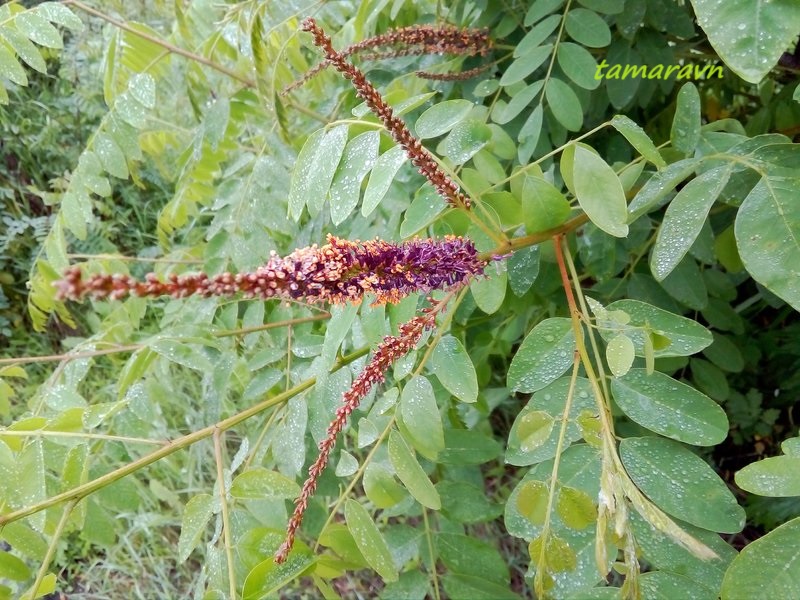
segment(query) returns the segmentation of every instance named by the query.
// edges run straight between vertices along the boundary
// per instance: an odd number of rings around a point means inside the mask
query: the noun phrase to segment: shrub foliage
[[[2,131],[21,134],[3,141],[2,192],[5,204],[0,249],[35,248],[0,280],[0,328],[14,354],[0,360],[0,597],[34,598],[48,593],[255,598],[306,593],[331,599],[358,590],[385,598],[800,598],[800,443],[790,411],[799,392],[800,228],[797,128],[800,117],[795,73],[800,6],[770,2],[754,20],[750,1],[488,0],[450,2],[369,0],[359,3],[260,2],[106,3],[63,2],[0,6],[0,94]],[[69,86],[41,97],[49,113],[71,109],[59,93],[92,105],[93,120],[64,175],[33,159],[49,125],[25,120],[22,106],[44,88],[48,66]],[[27,316],[8,303],[23,298],[13,273],[29,268]],[[20,355],[26,340],[54,340],[50,355]],[[31,174],[25,186],[10,183],[22,159]]]

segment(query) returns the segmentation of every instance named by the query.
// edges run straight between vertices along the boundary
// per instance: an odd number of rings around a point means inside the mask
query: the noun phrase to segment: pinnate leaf
[[[429,380],[423,376],[414,376],[403,389],[400,400],[400,412],[403,425],[409,440],[419,452],[428,458],[435,459],[438,454],[444,447],[444,436],[442,422],[432,386]]]
[[[574,151],[574,169],[572,175],[575,194],[582,208],[595,225],[607,233],[616,237],[624,237],[628,235],[627,214],[627,205],[623,188],[619,178],[611,167],[595,153],[577,144]]]
[[[475,368],[469,355],[460,341],[451,335],[447,335],[442,337],[432,354],[429,363],[431,369],[447,390],[462,401],[470,403],[477,401],[478,391],[478,383]]]
[[[787,497],[800,496],[800,456],[776,456],[766,458],[757,462],[749,464],[735,474],[735,478],[737,485],[746,491],[763,496],[778,497]]]
[[[729,424],[724,410],[710,398],[688,385],[678,381],[661,372],[654,372],[648,375],[645,369],[633,369],[624,376],[612,379],[611,386],[612,392],[617,403],[627,416],[647,429],[682,442],[703,446],[710,446],[720,443],[727,437]]]
[[[667,208],[663,221],[660,227],[650,261],[651,270],[656,280],[661,281],[680,263],[697,238],[707,218],[709,210],[728,182],[731,171],[730,166],[723,166],[707,171],[694,179],[681,189]]]
[[[393,430],[390,434],[388,446],[390,460],[398,477],[403,483],[414,498],[424,506],[436,510],[441,509],[441,501],[438,493],[417,460],[413,452],[408,446],[400,433]]]
[[[691,0],[699,24],[706,33],[711,44],[722,60],[738,75],[750,83],[758,83],[775,65],[800,28],[800,12],[795,4],[790,2],[753,2],[742,0],[735,0],[728,2],[718,2],[714,0]]]
[[[745,522],[745,514],[728,487],[705,461],[678,443],[662,438],[644,437],[623,439],[619,447],[620,455],[627,471],[636,485],[656,504],[667,513],[682,520],[711,531],[735,533],[741,530]]]
[[[467,100],[461,99],[449,100],[434,105],[421,114],[417,120],[415,125],[415,129],[418,137],[422,139],[437,137],[449,131],[458,123],[465,119],[473,107],[473,103]]]
[[[793,598],[800,597],[800,516],[778,527],[764,536],[747,545],[733,561],[725,575],[720,593],[722,600],[743,600],[756,597],[775,598]]]
[[[753,278],[796,309],[800,311],[800,205],[797,201],[797,191],[800,179],[768,176],[761,179],[750,192],[739,209],[735,223],[735,234],[741,260]]]
[[[182,562],[186,560],[199,542],[213,513],[214,500],[212,496],[208,494],[199,494],[192,497],[187,503],[184,509],[178,546],[178,560]]]
[[[539,323],[525,338],[514,357],[509,368],[507,379],[508,386],[514,392],[518,391],[529,393],[543,388],[557,379],[572,365],[575,340],[571,320],[566,318],[550,318]]]
[[[345,505],[345,516],[347,524],[359,550],[372,568],[386,581],[397,581],[398,573],[388,546],[385,539],[378,529],[369,513],[361,504],[354,500],[348,499]]]

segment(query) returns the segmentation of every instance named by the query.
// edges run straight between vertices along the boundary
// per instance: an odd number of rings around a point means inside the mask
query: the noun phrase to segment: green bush
[[[0,597],[36,597],[58,590],[71,596],[245,598],[277,596],[419,598],[799,597],[800,447],[792,414],[797,394],[800,222],[795,134],[800,118],[790,45],[800,29],[800,7],[766,3],[754,21],[750,2],[614,0],[334,3],[312,8],[293,3],[121,3],[100,9],[74,1],[0,6],[0,131],[4,133],[2,186],[0,333],[8,338],[9,357],[0,359]],[[333,41],[303,16],[311,11]]]

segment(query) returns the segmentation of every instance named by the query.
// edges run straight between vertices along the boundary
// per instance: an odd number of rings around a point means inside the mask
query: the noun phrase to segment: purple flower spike
[[[97,274],[84,279],[78,266],[72,266],[56,284],[58,299],[79,300],[85,298],[119,300],[129,296],[150,297],[166,295],[176,298],[198,295],[205,297],[241,294],[246,298],[279,298],[332,303],[360,302],[366,294],[375,294],[377,304],[396,303],[409,294],[417,292],[427,293],[435,289],[447,290],[465,283],[472,277],[483,273],[487,262],[479,257],[472,242],[462,237],[449,236],[442,239],[414,239],[397,245],[378,239],[364,242],[344,240],[329,235],[327,244],[299,249],[284,257],[273,254],[267,263],[252,273],[224,273],[211,277],[203,273],[172,275],[164,282],[151,272],[143,281],[121,274]]]

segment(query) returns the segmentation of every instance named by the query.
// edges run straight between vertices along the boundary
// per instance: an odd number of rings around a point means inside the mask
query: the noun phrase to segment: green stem
[[[620,500],[624,499],[631,504],[644,519],[698,557],[705,560],[718,557],[714,551],[682,529],[665,513],[648,499],[644,495],[635,485],[627,473],[616,449],[616,440],[614,434],[613,421],[608,400],[598,382],[598,378],[584,342],[580,314],[574,298],[564,257],[562,236],[557,236],[555,240],[555,253],[569,308],[578,351],[596,400],[602,429],[603,465],[612,471],[613,479],[619,493],[614,495]]]
[[[0,359],[0,367],[9,365],[35,363],[54,362],[63,362],[125,352],[132,352],[146,348],[147,344],[140,344],[117,345],[107,349],[39,356]],[[317,315],[273,322],[260,325],[229,330],[224,330],[211,333],[215,337],[220,338],[241,335],[304,323],[327,319],[331,315],[326,310]],[[106,342],[91,342],[97,344]]]
[[[233,546],[229,509],[227,498],[227,491],[225,487],[225,480],[223,464],[222,439],[224,433],[221,429],[216,429],[213,434],[214,450],[219,486],[220,499],[224,545],[226,553],[230,600],[236,600],[236,577],[234,565]]]
[[[102,253],[96,254],[74,253],[68,253],[66,258],[73,259],[100,260],[114,260],[130,262],[155,263],[174,264],[203,264],[205,261],[201,259],[173,259],[161,257],[162,258],[149,258],[129,256],[118,254]]]
[[[428,509],[423,506],[422,513],[428,549],[431,562],[431,570],[433,578],[434,592],[434,600],[440,600],[441,596],[438,580],[438,576],[436,572],[436,563],[433,546],[431,531],[428,516]]]
[[[487,261],[496,256],[500,256],[511,253],[517,250],[544,242],[549,240],[556,236],[571,232],[585,223],[589,220],[587,215],[582,213],[576,216],[555,228],[532,234],[511,239],[492,250],[478,254],[480,258]]]
[[[539,104],[541,106],[545,97],[546,89],[551,77],[552,72],[555,62],[560,42],[563,38],[567,17],[571,7],[572,0],[567,0],[560,23],[559,30],[556,37],[552,52],[550,54],[550,59],[547,71],[543,80],[543,85],[540,93]]]
[[[190,446],[213,435],[218,430],[224,431],[232,428],[255,415],[273,406],[281,404],[293,397],[311,388],[316,382],[316,378],[312,377],[286,391],[219,422],[170,442],[165,446],[130,463],[94,480],[35,504],[0,516],[0,527],[65,502],[70,501],[77,501],[133,473],[170,455],[179,450]],[[367,354],[370,348],[363,348],[337,360],[332,372]]]
[[[67,438],[90,439],[104,441],[111,441],[155,445],[164,445],[169,443],[167,441],[133,437],[91,433],[59,431],[35,429],[36,430],[14,430],[0,429],[0,440],[5,437],[48,437]]]
[[[534,582],[537,597],[545,597],[544,578],[546,571],[546,560],[547,538],[549,534],[557,481],[561,457],[563,452],[567,429],[580,363],[579,353],[574,352],[573,369],[563,412],[550,481],[545,519],[540,537],[541,542],[539,556],[537,560],[537,570]]]
[[[30,591],[29,598],[36,598],[40,587],[52,561],[55,554],[58,543],[63,533],[69,518],[78,501],[77,499],[68,503],[64,508],[62,515],[54,532],[46,553],[39,568],[35,581]]]

